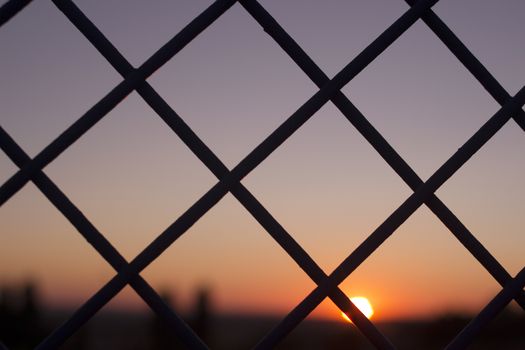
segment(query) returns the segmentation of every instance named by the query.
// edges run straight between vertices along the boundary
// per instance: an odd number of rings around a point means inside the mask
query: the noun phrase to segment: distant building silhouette
[[[32,348],[43,338],[45,333],[42,324],[42,312],[39,299],[37,285],[33,282],[28,282],[22,286],[2,286],[0,289],[0,339],[8,348]]]
[[[211,326],[212,308],[211,303],[210,292],[208,288],[201,287],[197,292],[192,319],[192,325],[194,330],[201,338],[201,339],[207,343],[209,343],[211,335]]]

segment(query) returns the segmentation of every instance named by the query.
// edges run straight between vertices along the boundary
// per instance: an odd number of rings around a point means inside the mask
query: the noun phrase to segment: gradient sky
[[[44,170],[129,261],[213,185],[217,180],[134,92]],[[328,274],[411,194],[410,190],[330,102],[242,182]],[[240,6],[236,5],[147,80],[231,169],[318,89]],[[419,21],[342,90],[423,179],[427,178],[500,107],[425,25]],[[118,74],[49,1],[35,1],[0,30],[0,123],[31,157],[37,153],[122,80]],[[171,290],[178,305],[184,305],[200,285],[210,286],[217,309],[225,311],[250,311],[285,314],[316,286],[231,195],[227,195],[157,260],[141,273],[158,291]],[[477,311],[497,293],[499,286],[426,207],[422,207],[340,286],[349,295],[369,296],[379,319],[428,316],[446,310]],[[27,185],[0,209],[0,285],[33,279],[40,283],[47,304],[79,305],[115,274],[109,266],[31,183]],[[436,193],[513,275],[524,266],[525,135],[512,120]],[[272,1],[260,2],[330,77],[334,75],[408,8],[404,1]],[[441,1],[433,8],[512,96],[525,84],[524,1]],[[85,1],[75,2],[135,67],[139,65],[211,3],[207,1],[143,1]],[[128,287],[111,303],[141,308],[139,299]],[[0,180],[4,182],[18,170],[4,154],[0,153]],[[316,311],[319,316],[336,312],[327,300]]]

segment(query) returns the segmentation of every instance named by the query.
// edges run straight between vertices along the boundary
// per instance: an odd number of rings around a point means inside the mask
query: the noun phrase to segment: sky
[[[129,261],[217,182],[215,178],[136,93],[132,93],[73,145],[43,170]],[[264,162],[241,181],[328,274],[412,193],[410,189],[329,101]],[[319,90],[238,3],[147,80],[230,169]],[[500,106],[420,20],[342,90],[423,180],[429,178]],[[0,124],[32,158],[123,79],[50,1],[35,1],[0,29]],[[232,195],[227,195],[141,274],[157,291],[169,291],[181,310],[191,302],[195,290],[203,286],[211,289],[215,306],[221,312],[252,312],[285,315],[316,286]],[[366,295],[374,306],[377,320],[427,317],[447,311],[477,312],[500,290],[497,283],[428,209],[421,206],[382,246],[339,286],[348,296]],[[0,285],[33,280],[40,285],[46,305],[78,307],[114,275],[114,271],[30,182],[0,208]],[[525,134],[512,120],[436,193],[513,276],[524,266],[524,218]],[[409,7],[402,1],[272,1],[260,2],[331,78]],[[525,55],[523,17],[525,1],[441,1],[432,8],[513,96],[525,83]],[[212,2],[208,1],[76,1],[75,2],[134,66],[141,64]],[[108,306],[144,309],[145,305],[128,286]],[[0,181],[5,182],[18,170],[5,154],[0,153]],[[313,314],[329,318],[338,314],[331,302],[325,300]]]

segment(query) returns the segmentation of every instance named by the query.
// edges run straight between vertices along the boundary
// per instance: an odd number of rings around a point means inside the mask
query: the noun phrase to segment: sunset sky
[[[218,181],[138,95],[135,91],[44,170],[48,176],[129,261]],[[241,181],[328,274],[413,192],[333,105],[330,101],[263,163]],[[230,169],[319,90],[238,3],[147,80]],[[424,181],[432,174],[500,107],[423,22],[419,21],[342,90]],[[0,29],[0,125],[33,157],[123,79],[50,1],[35,1]],[[230,193],[141,274],[159,292],[170,291],[180,309],[190,302],[197,287],[210,287],[217,310],[229,312],[255,312],[285,315],[316,286],[312,281]],[[375,307],[375,319],[428,317],[448,310],[477,312],[500,290],[500,286],[424,205],[339,287],[350,296],[367,296]],[[78,307],[116,273],[31,182],[0,208],[0,285],[37,281],[46,305]],[[513,276],[525,265],[525,225],[525,134],[512,120],[436,193]],[[403,0],[318,1],[276,0],[260,2],[331,78],[409,8]],[[524,0],[441,0],[433,9],[512,96],[525,84]],[[101,2],[74,1],[136,68],[210,4],[210,0],[158,1],[113,0]],[[128,286],[110,304],[139,309],[147,307]],[[5,182],[19,169],[0,151],[0,181]],[[314,313],[323,317],[338,317],[338,311],[328,299]]]

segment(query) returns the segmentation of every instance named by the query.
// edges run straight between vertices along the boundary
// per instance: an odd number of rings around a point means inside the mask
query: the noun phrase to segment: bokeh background
[[[217,181],[135,92],[44,170],[49,176],[129,261]],[[321,266],[328,274],[412,193],[409,189],[331,103],[330,102],[242,182]],[[147,80],[230,169],[246,155],[318,89],[238,3]],[[419,21],[342,90],[423,179],[427,178],[500,107],[423,22]],[[31,157],[35,155],[122,80],[120,76],[49,1],[35,1],[0,29],[0,123]],[[141,273],[157,290],[166,292],[182,312],[190,310],[196,290],[209,289],[216,312],[284,316],[316,286],[231,195],[227,195],[159,258]],[[450,312],[477,313],[501,288],[429,210],[423,206],[340,286],[347,294],[367,296],[375,308],[374,318],[381,321],[423,319]],[[43,305],[51,309],[75,309],[114,275],[114,271],[30,182],[0,209],[0,285],[22,285],[29,281],[37,285]],[[436,193],[512,275],[524,266],[524,217],[525,135],[512,120]],[[260,2],[331,78],[409,7],[402,1],[286,1]],[[525,55],[523,18],[525,2],[519,0],[491,1],[440,1],[433,9],[513,96],[525,82]],[[75,2],[135,67],[144,61],[212,2],[208,1],[125,1]],[[105,308],[144,311],[145,303],[128,287]],[[339,311],[327,300],[311,316],[318,319],[340,320]],[[3,152],[0,156],[0,180],[5,181],[18,170]]]

